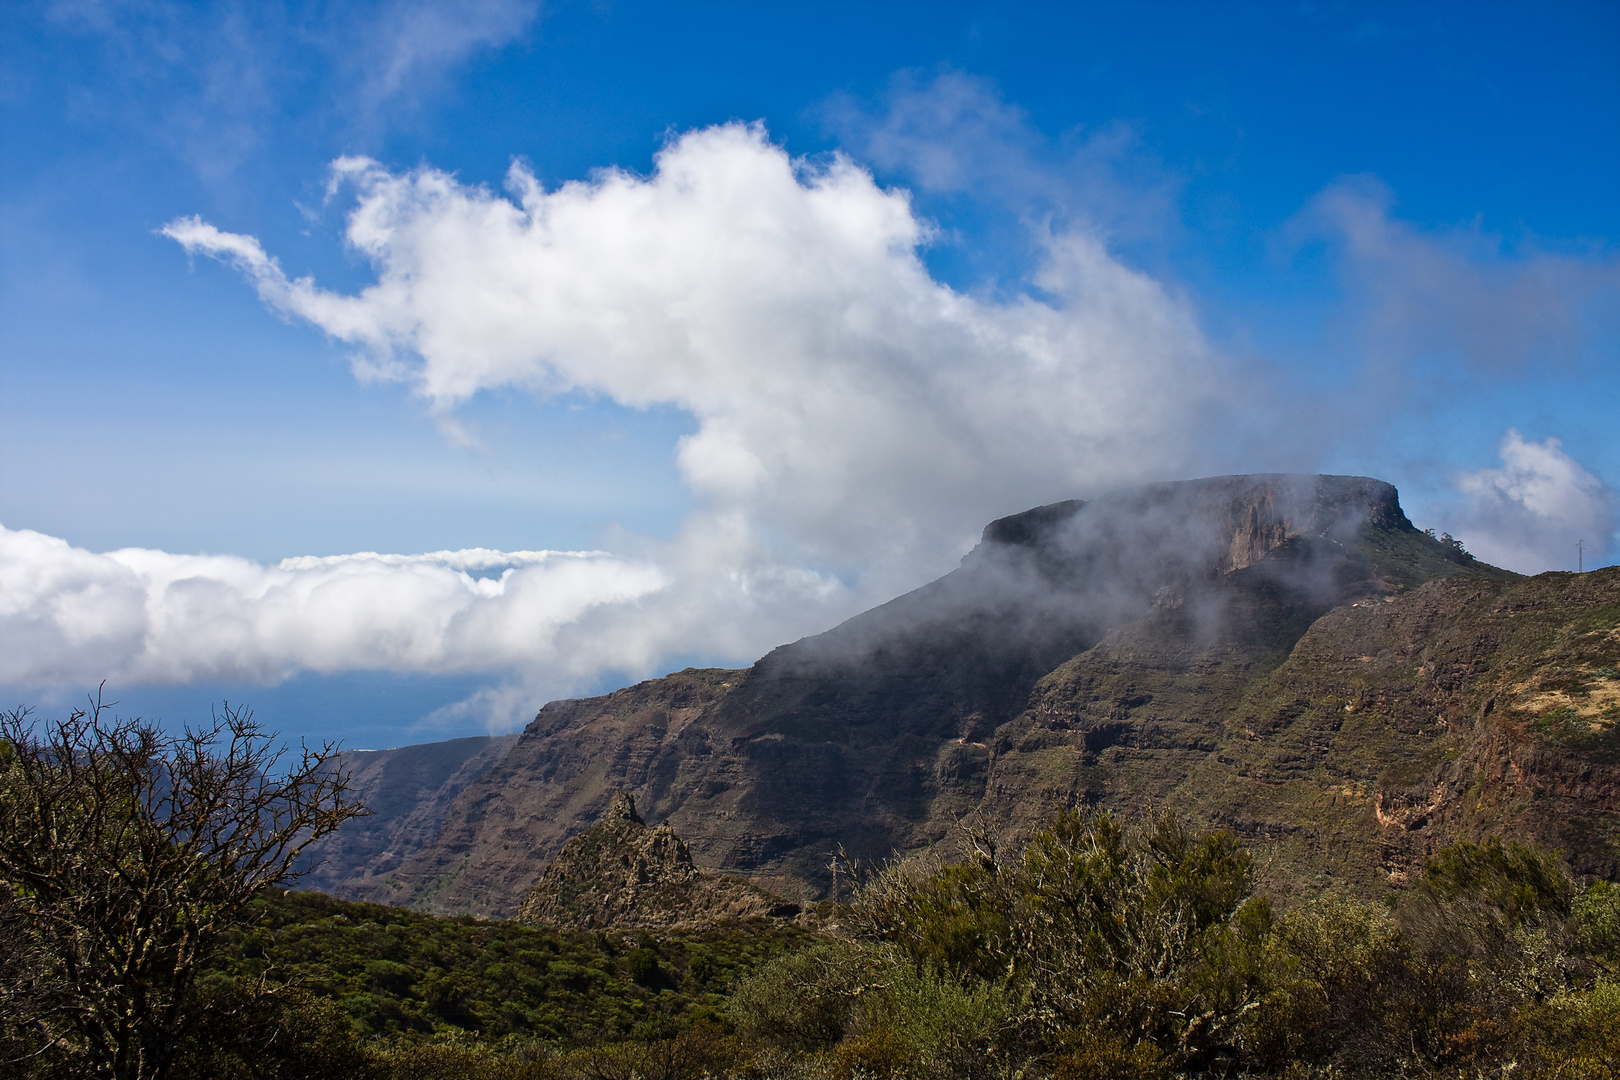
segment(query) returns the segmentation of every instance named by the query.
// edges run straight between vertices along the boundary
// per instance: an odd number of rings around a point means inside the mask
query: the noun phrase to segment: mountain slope
[[[976,809],[985,826],[1011,840],[1054,805],[1080,798],[1132,811],[1167,803],[1275,846],[1271,887],[1284,891],[1333,872],[1370,891],[1407,873],[1438,835],[1498,826],[1565,844],[1585,865],[1602,866],[1613,825],[1603,813],[1542,807],[1608,790],[1612,770],[1589,732],[1549,737],[1529,729],[1537,693],[1596,693],[1588,686],[1523,692],[1573,648],[1600,683],[1604,645],[1558,637],[1573,605],[1613,628],[1614,575],[1526,580],[1482,564],[1412,528],[1391,486],[1362,477],[1250,476],[1150,486],[1083,503],[1059,503],[995,522],[956,572],[825,633],[776,650],[745,671],[689,670],[597,698],[548,704],[506,755],[457,795],[437,836],[386,875],[339,880],[337,892],[443,911],[510,914],[549,856],[603,813],[613,790],[631,790],[651,821],[669,821],[687,841],[696,864],[748,877],[793,899],[825,894],[833,851],[874,860],[948,839],[955,819]]]
[[[367,816],[347,822],[344,828],[310,850],[302,862],[302,886],[336,894],[354,894],[358,884],[388,872],[437,837],[454,802],[466,787],[495,763],[518,741],[516,734],[496,737],[473,737],[373,751],[345,751],[338,760],[349,772],[353,794],[371,811]]]

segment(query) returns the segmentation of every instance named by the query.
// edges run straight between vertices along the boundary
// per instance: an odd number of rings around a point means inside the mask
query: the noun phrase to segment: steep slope
[[[981,815],[1009,840],[1028,829],[1051,802],[1077,799],[1127,809],[1169,805],[1230,828],[1266,850],[1270,890],[1286,894],[1332,878],[1369,894],[1407,881],[1430,852],[1459,837],[1497,832],[1563,849],[1578,871],[1612,877],[1620,873],[1620,693],[1620,568],[1580,575],[1550,574],[1517,581],[1462,575],[1337,608],[1317,619],[1278,666],[1236,673],[1216,650],[1176,649],[1173,636],[1132,627],[1063,665],[1039,684],[1026,714],[996,732]]]
[[[518,735],[474,737],[374,751],[348,751],[340,755],[340,764],[349,771],[354,795],[371,811],[367,816],[348,822],[342,830],[310,850],[301,864],[303,887],[339,894],[351,893],[378,874],[385,874],[437,837],[455,800],[469,784],[501,759],[517,742]]]
[[[746,671],[688,670],[595,699],[548,704],[507,755],[456,798],[436,839],[384,876],[338,884],[339,892],[442,911],[509,914],[548,857],[602,814],[614,789],[631,790],[652,821],[669,821],[688,841],[696,864],[741,874],[794,899],[826,893],[828,858],[840,848],[864,860],[917,849],[951,835],[953,820],[975,809],[1010,839],[1053,804],[1079,798],[1135,809],[1164,801],[1279,845],[1276,878],[1291,883],[1364,857],[1398,875],[1422,854],[1427,834],[1383,822],[1428,781],[1416,763],[1439,761],[1429,727],[1403,719],[1362,731],[1380,706],[1369,679],[1381,655],[1422,656],[1460,614],[1480,624],[1463,672],[1410,706],[1454,714],[1441,758],[1486,764],[1504,708],[1483,728],[1460,723],[1502,638],[1481,607],[1536,584],[1484,565],[1412,528],[1389,485],[1359,477],[1254,476],[1166,484],[1042,508],[993,523],[957,572],[826,633],[776,650]],[[1376,613],[1389,644],[1340,663],[1332,628]],[[1520,605],[1555,623],[1568,596],[1543,589]],[[1486,826],[1483,813],[1446,819],[1445,828]],[[1335,751],[1320,751],[1326,718],[1337,719]],[[1516,802],[1501,820],[1537,829]],[[1305,825],[1289,814],[1330,808]],[[1531,648],[1525,672],[1544,661]],[[1436,603],[1449,615],[1421,615]]]

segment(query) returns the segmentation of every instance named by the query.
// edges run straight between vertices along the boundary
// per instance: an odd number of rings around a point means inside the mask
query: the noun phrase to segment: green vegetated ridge
[[[1161,641],[1123,638],[1078,657],[1042,681],[1030,712],[1003,731],[998,766],[1023,780],[1014,790],[1044,785],[1054,799],[1073,789],[1085,800],[1123,808],[1170,804],[1232,829],[1267,852],[1267,880],[1275,890],[1307,890],[1336,880],[1369,895],[1409,880],[1427,854],[1461,836],[1504,833],[1558,847],[1584,872],[1612,876],[1620,862],[1614,746],[1620,735],[1620,682],[1613,673],[1620,642],[1620,570],[1554,575],[1512,581],[1460,575],[1334,610],[1318,619],[1277,666],[1231,669],[1218,657],[1192,664],[1152,655]],[[989,806],[1016,820],[1021,810],[993,797]]]

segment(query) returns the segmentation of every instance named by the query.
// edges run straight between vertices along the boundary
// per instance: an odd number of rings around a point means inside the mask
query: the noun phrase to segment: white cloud
[[[333,175],[358,191],[347,239],[376,267],[377,283],[352,296],[326,291],[307,278],[290,278],[252,237],[229,234],[195,218],[173,221],[164,231],[191,250],[239,266],[270,304],[358,347],[356,370],[364,377],[408,380],[442,414],[479,390],[516,386],[542,393],[583,391],[635,407],[674,406],[690,412],[699,428],[677,448],[680,471],[709,514],[765,544],[781,564],[849,575],[857,567],[936,571],[955,558],[988,516],[1089,488],[1182,468],[1223,393],[1208,350],[1188,309],[1152,279],[1120,265],[1091,234],[1045,234],[1037,284],[1054,300],[992,300],[953,291],[931,278],[917,253],[930,234],[904,192],[880,189],[868,173],[840,156],[820,167],[791,159],[756,126],[732,124],[688,133],[666,147],[648,178],[615,170],[547,192],[519,165],[509,173],[509,199],[428,168],[396,175],[365,159],[340,159]]]
[[[1564,452],[1558,439],[1550,437],[1539,443],[1525,440],[1517,431],[1509,429],[1500,447],[1502,468],[1486,468],[1459,476],[1455,486],[1467,499],[1462,528],[1473,553],[1488,562],[1525,573],[1576,568],[1576,541],[1584,539],[1588,568],[1597,565],[1615,537],[1617,500],[1615,492]]]
[[[630,604],[667,586],[663,572],[647,563],[590,552],[499,552],[482,549],[403,556],[368,553],[319,558],[294,558],[270,567],[232,556],[180,555],[133,547],[98,555],[37,532],[0,528],[0,682],[25,685],[98,681],[180,683],[204,679],[269,683],[299,670],[326,672],[361,669],[441,673],[500,670],[542,663],[564,679],[574,668],[594,672],[619,657],[594,656],[588,636],[561,640],[600,606]],[[467,571],[500,571],[477,578]]]

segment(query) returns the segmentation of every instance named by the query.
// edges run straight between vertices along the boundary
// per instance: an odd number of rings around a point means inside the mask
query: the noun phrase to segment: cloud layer
[[[563,628],[577,625],[602,604],[628,605],[667,584],[661,571],[648,564],[586,552],[500,552],[481,549],[407,556],[362,553],[334,557],[289,559],[270,567],[232,556],[187,556],[140,548],[96,554],[35,531],[0,529],[0,683],[181,683],[202,679],[269,683],[300,670],[327,672],[360,669],[440,673],[510,669],[542,658],[553,670],[595,670],[618,657],[596,656],[585,637],[561,642]]]

